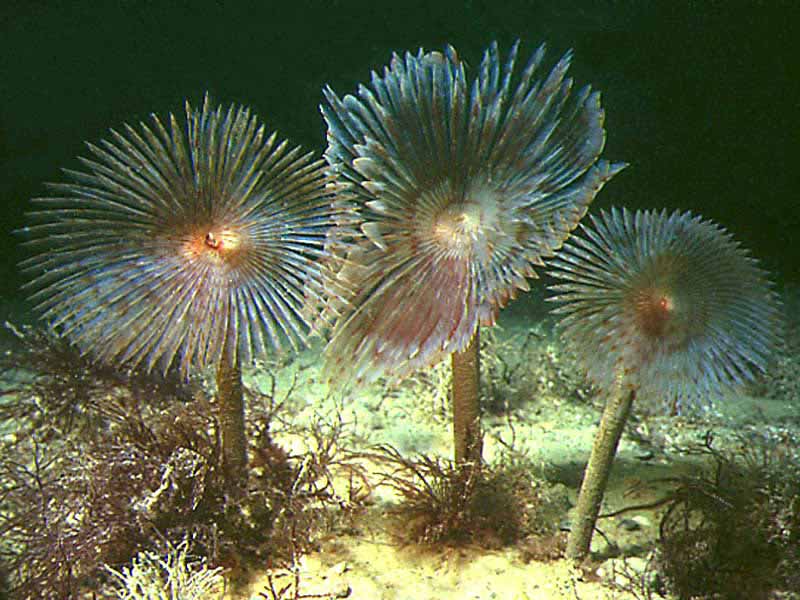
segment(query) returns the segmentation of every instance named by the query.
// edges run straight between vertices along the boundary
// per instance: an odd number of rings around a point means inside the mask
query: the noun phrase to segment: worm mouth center
[[[221,244],[220,240],[217,239],[213,232],[208,232],[205,237],[205,242],[206,246],[214,250],[218,250],[220,248]]]
[[[235,232],[223,229],[217,232],[213,231],[208,231],[205,236],[204,242],[206,247],[220,253],[228,253],[237,250],[241,244],[241,237]]]
[[[435,237],[443,246],[454,249],[465,249],[471,246],[473,240],[481,233],[481,210],[478,204],[471,202],[448,207],[436,219],[433,229]]]
[[[208,250],[210,250],[222,256],[231,255],[241,248],[242,242],[241,236],[237,233],[228,229],[222,229],[218,231],[208,231],[203,242]]]
[[[245,244],[241,234],[230,229],[212,229],[198,228],[188,234],[184,240],[182,252],[185,257],[192,260],[200,260],[215,263],[237,264],[242,258]]]
[[[640,294],[636,301],[636,310],[637,318],[640,328],[648,337],[661,337],[667,334],[674,319],[675,303],[673,295],[656,290]]]

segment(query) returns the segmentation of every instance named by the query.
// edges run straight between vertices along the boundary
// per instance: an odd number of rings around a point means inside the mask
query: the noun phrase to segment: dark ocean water
[[[791,2],[606,2],[366,2],[356,1],[259,3],[55,2],[7,1],[0,9],[0,252],[0,296],[16,299],[22,278],[15,266],[25,254],[14,231],[22,226],[29,198],[46,193],[45,182],[61,179],[60,169],[78,167],[76,156],[85,154],[84,142],[101,140],[111,127],[148,118],[150,113],[181,112],[184,98],[198,101],[207,90],[220,102],[246,103],[283,136],[320,152],[325,145],[324,128],[318,109],[325,83],[340,93],[349,92],[388,62],[391,53],[453,44],[474,67],[491,39],[505,49],[518,37],[527,53],[543,42],[549,43],[551,62],[570,47],[576,51],[571,71],[577,82],[602,90],[608,136],[606,157],[631,163],[595,200],[595,209],[613,206],[692,209],[723,224],[772,271],[779,282],[800,280],[794,241],[800,222],[800,172],[795,162],[800,131],[800,8]]]

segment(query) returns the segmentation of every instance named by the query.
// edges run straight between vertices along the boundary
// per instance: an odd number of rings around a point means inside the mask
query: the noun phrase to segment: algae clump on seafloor
[[[173,548],[164,556],[148,551],[139,554],[132,560],[132,566],[118,570],[109,569],[109,573],[115,582],[111,593],[120,600],[222,600],[226,588],[221,568],[210,568],[202,561],[192,560],[188,553],[188,544],[184,542]]]
[[[748,428],[736,435],[730,448],[717,450],[714,437],[708,434],[703,445],[687,450],[710,460],[704,467],[676,479],[660,524],[656,556],[656,566],[670,592],[680,598],[703,597],[745,598],[755,600],[782,597],[792,598],[791,594],[800,592],[800,438],[786,428],[770,431]]]

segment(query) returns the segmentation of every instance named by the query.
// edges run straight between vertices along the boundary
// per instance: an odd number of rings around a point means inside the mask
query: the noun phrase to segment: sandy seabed
[[[286,598],[352,598],[356,600],[501,600],[568,599],[573,600],[647,598],[627,591],[634,579],[647,579],[650,554],[658,534],[661,507],[631,511],[599,522],[602,533],[593,536],[591,568],[581,570],[565,560],[540,561],[532,558],[525,544],[490,550],[473,547],[427,549],[398,543],[387,528],[388,513],[397,500],[392,491],[375,487],[368,508],[355,527],[324,536],[318,550],[298,559],[293,575],[284,570],[255,574],[248,586],[228,595],[229,600],[274,600]],[[561,368],[556,338],[542,325],[531,339],[529,322],[520,318],[506,319],[496,333],[496,350],[519,378],[522,389],[512,390],[515,404],[504,414],[484,415],[484,458],[490,463],[513,441],[514,449],[540,465],[550,484],[563,487],[567,523],[600,414],[600,401],[589,394],[582,398],[556,379]],[[666,416],[646,407],[632,416],[617,455],[602,512],[611,512],[627,506],[653,503],[663,496],[667,478],[679,476],[697,465],[697,457],[687,456],[680,449],[701,442],[710,430],[723,443],[745,427],[800,426],[800,408],[774,399],[741,394],[715,399],[710,408],[694,415]],[[441,398],[407,382],[396,386],[376,385],[349,394],[340,405],[345,418],[365,444],[390,444],[407,456],[422,454],[447,458],[451,454],[452,436]],[[301,399],[293,419],[310,419],[332,401],[315,378],[320,355],[310,350],[277,375],[283,386],[292,376],[298,380],[293,396]],[[301,447],[303,440],[277,439],[278,444]],[[288,587],[278,598],[269,591],[268,573],[276,590]],[[539,364],[522,365],[526,373],[510,363],[535,359]],[[300,581],[297,594],[291,582]],[[378,482],[378,467],[372,472]]]

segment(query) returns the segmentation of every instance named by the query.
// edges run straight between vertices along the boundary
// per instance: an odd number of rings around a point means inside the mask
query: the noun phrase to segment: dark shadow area
[[[800,186],[800,173],[792,162],[800,128],[796,104],[800,83],[800,8],[788,2],[741,4],[673,2],[517,2],[370,3],[366,2],[222,3],[165,4],[144,2],[94,3],[5,2],[0,10],[0,193],[2,202],[0,248],[0,296],[15,296],[24,278],[15,267],[25,254],[19,245],[29,198],[47,193],[44,182],[61,180],[60,168],[77,168],[77,156],[86,154],[85,141],[98,141],[114,128],[149,118],[150,113],[180,112],[185,98],[198,102],[206,90],[220,103],[246,103],[279,134],[316,151],[324,149],[324,126],[318,110],[323,85],[329,84],[339,93],[353,92],[371,69],[382,69],[392,53],[453,44],[474,69],[486,44],[496,39],[504,50],[521,37],[525,55],[546,40],[551,63],[569,47],[575,51],[571,72],[578,84],[590,83],[602,91],[608,132],[607,157],[631,163],[597,198],[594,209],[615,205],[691,209],[721,223],[783,281],[798,281],[797,252],[790,246],[800,222],[796,191]]]

